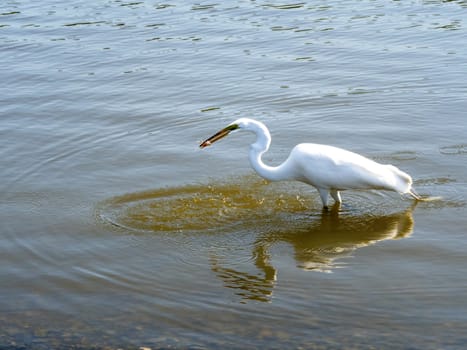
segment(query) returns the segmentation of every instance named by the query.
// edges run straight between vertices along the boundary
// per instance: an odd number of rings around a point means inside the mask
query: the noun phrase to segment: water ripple
[[[342,259],[352,255],[355,250],[383,240],[405,238],[413,232],[412,212],[417,203],[405,209],[396,209],[394,197],[384,193],[366,192],[349,193],[349,205],[323,212],[318,198],[301,194],[298,188],[286,183],[268,183],[253,176],[247,176],[228,183],[214,183],[161,189],[118,196],[100,203],[95,210],[98,221],[115,226],[131,235],[134,244],[143,247],[147,245],[149,237],[155,235],[171,240],[171,244],[183,247],[184,254],[173,256],[181,266],[205,267],[207,255],[211,271],[230,289],[243,300],[267,301],[271,299],[277,276],[277,269],[274,265],[275,247],[285,245],[290,247],[297,267],[305,270],[327,272],[346,265]]]
[[[463,155],[467,154],[467,144],[459,144],[455,145],[445,146],[440,147],[440,153],[446,155]]]
[[[272,215],[276,215],[282,212],[306,212],[308,208],[305,197],[290,193],[278,193],[267,186],[267,181],[257,180],[222,185],[216,184],[186,186],[177,188],[169,188],[130,194],[112,198],[98,205],[98,216],[104,220],[117,226],[138,231],[158,232],[163,231],[198,231],[205,232],[217,230],[221,227],[225,230],[238,227],[239,224],[244,226],[257,222],[265,222]]]

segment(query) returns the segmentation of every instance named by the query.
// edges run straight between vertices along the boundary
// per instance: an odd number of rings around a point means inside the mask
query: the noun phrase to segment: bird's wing
[[[293,150],[293,159],[297,162],[304,181],[318,188],[329,188],[341,190],[350,189],[385,188],[391,187],[392,175],[388,173],[386,166],[355,153],[346,150],[331,146],[315,144],[299,144]]]

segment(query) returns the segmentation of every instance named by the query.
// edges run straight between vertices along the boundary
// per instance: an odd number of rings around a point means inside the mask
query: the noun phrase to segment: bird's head
[[[226,136],[231,132],[237,130],[244,129],[248,129],[249,125],[251,124],[251,120],[247,118],[240,118],[219,131],[201,143],[199,147],[204,148],[221,139]]]

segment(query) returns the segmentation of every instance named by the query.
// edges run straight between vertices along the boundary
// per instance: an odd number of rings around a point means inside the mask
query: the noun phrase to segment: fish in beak
[[[240,127],[236,124],[232,124],[221,130],[212,136],[201,143],[199,147],[204,148],[221,139],[229,134],[230,132],[235,130],[239,128]]]

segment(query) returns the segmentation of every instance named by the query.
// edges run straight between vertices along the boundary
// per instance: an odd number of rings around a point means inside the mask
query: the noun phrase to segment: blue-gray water
[[[299,3],[254,1],[200,2],[196,3],[143,1],[17,1],[3,1],[0,10],[0,349],[103,348],[315,349],[462,349],[467,347],[467,210],[467,122],[467,3],[463,1],[320,1]],[[274,165],[284,160],[292,147],[299,142],[325,143],[347,148],[384,163],[392,163],[413,176],[418,193],[439,199],[416,204],[409,198],[377,191],[342,193],[345,204],[339,211],[322,212],[319,197],[313,188],[295,183],[265,183],[249,167],[247,156],[251,135],[234,134],[205,150],[198,149],[199,142],[242,115],[260,120],[270,127],[273,141],[264,161]]]

